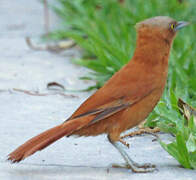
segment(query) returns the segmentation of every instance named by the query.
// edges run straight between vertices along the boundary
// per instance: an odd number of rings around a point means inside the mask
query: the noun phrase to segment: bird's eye
[[[170,23],[170,28],[173,30],[174,29],[176,25],[172,23],[171,25]]]

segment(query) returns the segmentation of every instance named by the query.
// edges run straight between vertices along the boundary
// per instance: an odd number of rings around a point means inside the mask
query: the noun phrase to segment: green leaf
[[[196,137],[192,135],[192,132],[189,137],[187,142],[186,143],[187,148],[188,152],[191,152],[192,153],[196,151]]]
[[[169,144],[165,144],[163,141],[159,140],[159,142],[163,148],[164,150],[165,148],[165,152],[166,151],[178,161],[180,160],[180,155],[177,149],[177,144],[174,142]]]
[[[190,152],[189,156],[191,167],[194,169],[196,169],[196,151],[195,151],[191,153]]]
[[[181,164],[186,168],[191,168],[191,166],[189,160],[189,156],[188,151],[186,146],[186,142],[183,136],[183,133],[179,132],[181,133],[177,134],[176,139],[178,151],[180,155],[180,158],[178,159]]]

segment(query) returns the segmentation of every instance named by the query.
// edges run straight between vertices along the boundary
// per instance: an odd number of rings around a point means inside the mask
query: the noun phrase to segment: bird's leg
[[[110,137],[108,135],[108,139],[111,144],[117,149],[124,159],[126,163],[125,168],[131,169],[133,172],[138,173],[142,173],[151,172],[155,170],[155,165],[147,164],[139,164],[133,161],[123,149],[121,146],[120,142],[118,141],[112,141]],[[118,166],[121,167],[123,166]]]

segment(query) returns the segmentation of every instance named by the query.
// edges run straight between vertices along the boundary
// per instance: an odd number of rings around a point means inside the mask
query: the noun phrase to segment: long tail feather
[[[80,117],[74,120],[66,122],[62,124],[48,130],[32,138],[20,146],[18,148],[8,155],[8,160],[12,161],[13,163],[18,162],[33,154],[37,151],[39,151],[43,149],[59,139],[64,136],[68,135],[81,128],[88,124],[93,117],[90,117],[86,118],[82,118],[82,122]]]

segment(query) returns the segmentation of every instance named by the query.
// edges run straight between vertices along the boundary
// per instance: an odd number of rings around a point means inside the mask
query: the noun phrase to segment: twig
[[[41,50],[42,51],[47,50],[46,47],[40,46],[34,46],[31,41],[30,37],[26,37],[25,39],[27,44],[28,45],[30,49],[37,50]]]
[[[29,95],[36,96],[46,96],[49,94],[44,93],[40,93],[36,91],[30,91],[16,88],[11,89],[18,92],[21,92]]]
[[[60,95],[66,97],[78,98],[78,96],[72,95],[68,95],[62,92],[58,92],[48,93],[40,93],[36,91],[31,91],[15,88],[11,89],[14,91],[15,91],[27,94],[33,96],[43,96],[56,95]]]
[[[47,0],[44,0],[44,23],[46,35],[48,36],[49,32],[49,15],[48,4]]]
[[[47,89],[50,90],[55,87],[58,87],[62,89],[63,90],[65,90],[65,88],[62,84],[55,82],[49,82],[47,85]]]
[[[30,37],[26,37],[25,39],[27,44],[31,50],[32,49],[38,51],[48,51],[55,52],[57,53],[67,49],[69,49],[75,46],[76,46],[76,42],[72,40],[70,40],[62,41],[52,45],[48,44],[47,44],[43,46],[34,45],[31,40]]]

